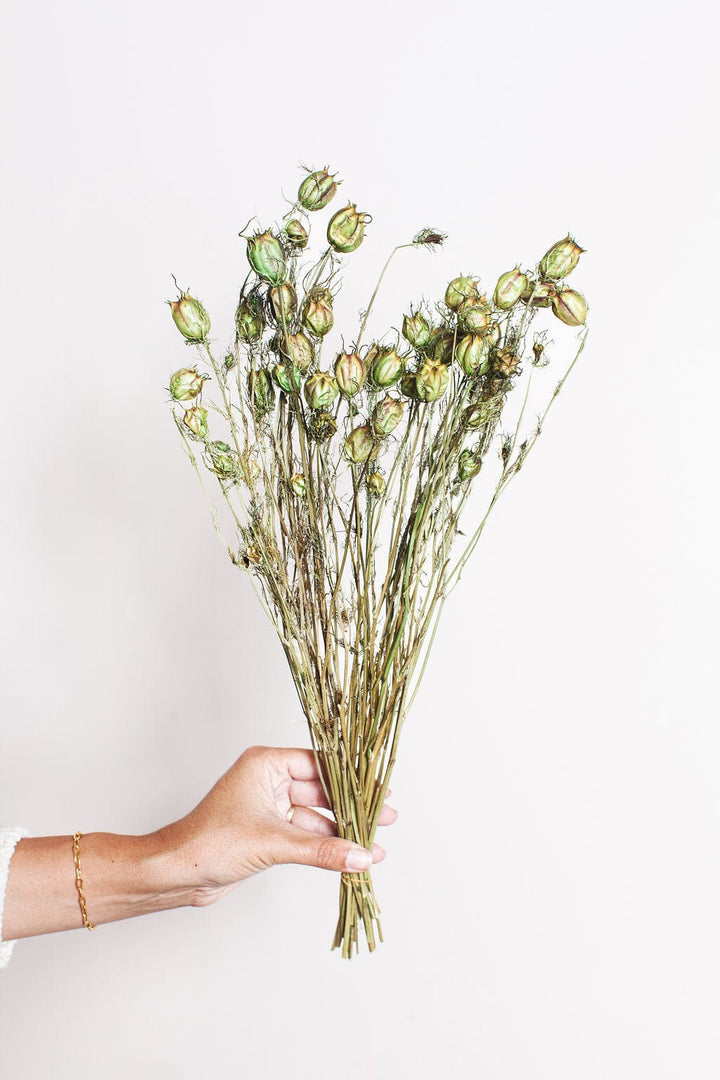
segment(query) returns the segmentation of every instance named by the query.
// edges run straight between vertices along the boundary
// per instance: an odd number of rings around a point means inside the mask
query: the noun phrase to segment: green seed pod
[[[509,377],[517,373],[520,365],[521,359],[519,355],[510,349],[502,349],[493,353],[493,370],[498,374],[504,377]]]
[[[431,341],[431,328],[426,318],[419,312],[411,312],[411,315],[405,315],[403,320],[402,333],[408,342],[415,348],[423,348]]]
[[[201,406],[193,406],[184,413],[183,420],[185,425],[195,437],[202,440],[206,440],[209,432],[208,423],[208,410]]]
[[[301,386],[301,374],[297,367],[290,360],[277,362],[272,369],[272,375],[274,380],[281,390],[287,393],[299,393]]]
[[[313,172],[304,179],[298,188],[298,203],[307,211],[316,211],[324,208],[332,199],[337,191],[338,183],[326,169]]]
[[[457,332],[453,329],[448,329],[441,327],[435,330],[428,349],[429,354],[432,359],[447,364],[451,364],[457,341]]]
[[[276,348],[281,354],[291,361],[303,375],[308,372],[314,360],[314,350],[311,341],[303,332],[279,335]]]
[[[331,438],[337,431],[337,424],[333,415],[326,411],[319,410],[313,412],[310,417],[308,426],[310,437],[317,442],[324,442]]]
[[[497,282],[493,296],[493,301],[496,307],[502,310],[510,310],[522,297],[528,284],[528,277],[517,267],[501,275]]]
[[[299,498],[305,498],[307,491],[307,484],[305,475],[302,473],[297,473],[290,477],[288,484],[292,492]]]
[[[413,373],[405,374],[400,381],[400,391],[404,396],[416,401],[420,400],[417,389],[416,380],[416,375]]]
[[[380,497],[384,494],[386,483],[384,476],[379,471],[375,471],[367,475],[366,484],[369,494],[374,497]]]
[[[585,250],[578,246],[569,234],[566,238],[555,243],[545,254],[539,264],[539,270],[542,278],[555,281],[564,278],[569,275],[576,266],[580,256]]]
[[[258,479],[261,473],[261,469],[260,464],[257,458],[249,453],[245,453],[240,461],[240,471],[242,478],[248,486],[252,486],[254,482]]]
[[[302,320],[304,327],[318,337],[322,337],[330,331],[334,322],[334,315],[332,307],[332,294],[329,290],[322,288],[316,288],[311,291],[303,307]]]
[[[203,382],[209,378],[207,374],[200,375],[196,368],[184,368],[174,373],[170,380],[169,391],[174,400],[179,401],[191,400],[199,395],[202,389]]]
[[[463,411],[462,418],[463,426],[471,430],[481,427],[489,421],[492,415],[492,408],[489,402],[478,402],[469,406]]]
[[[297,311],[297,297],[294,287],[288,281],[279,285],[271,287],[268,294],[272,313],[278,324],[285,327],[289,326]]]
[[[251,370],[248,375],[248,388],[251,407],[256,418],[261,418],[273,410],[275,394],[270,376],[263,368]]]
[[[346,455],[353,464],[363,464],[378,454],[380,445],[369,424],[364,424],[353,429],[345,440],[344,447]]]
[[[178,300],[168,302],[171,308],[172,317],[175,324],[188,343],[199,343],[205,341],[210,330],[211,323],[208,315],[201,302],[186,292],[182,294]]]
[[[230,479],[237,476],[238,470],[237,458],[227,443],[216,441],[208,444],[207,448],[208,454],[206,461],[208,468],[221,478]]]
[[[469,449],[465,449],[460,453],[458,461],[458,482],[465,482],[473,478],[480,472],[482,461],[474,452]]]
[[[393,385],[401,378],[405,371],[406,361],[392,347],[381,347],[373,360],[371,371],[373,383],[380,388],[388,388]]]
[[[339,393],[339,388],[335,378],[328,372],[318,371],[307,379],[304,386],[305,397],[311,408],[318,410],[328,410],[333,404]]]
[[[284,232],[287,239],[292,248],[298,251],[303,249],[307,246],[308,240],[308,232],[300,221],[295,218],[285,224]]]
[[[239,338],[247,343],[255,342],[260,339],[265,328],[265,322],[262,311],[262,301],[256,293],[251,292],[248,296],[243,298],[238,305],[235,315],[236,330]]]
[[[416,387],[419,400],[426,402],[434,402],[443,396],[448,388],[450,376],[450,367],[438,361],[426,360],[419,369],[416,378]]]
[[[445,304],[452,310],[457,310],[467,299],[477,299],[480,295],[477,281],[468,276],[459,276],[451,281],[447,287],[445,295]]]
[[[471,376],[483,374],[489,368],[490,360],[490,348],[486,336],[477,334],[468,334],[461,339],[457,346],[456,353],[456,358],[461,369],[466,375]]]
[[[552,307],[554,314],[566,325],[578,327],[584,324],[586,320],[588,307],[585,298],[578,292],[569,288],[560,288],[552,299]]]
[[[497,345],[500,339],[502,331],[499,323],[496,322],[491,324],[490,328],[484,336],[491,347],[492,346]]]
[[[380,438],[387,436],[397,427],[401,420],[404,412],[404,405],[402,401],[388,395],[379,401],[373,411],[370,422],[373,433]]]
[[[334,215],[328,224],[327,237],[329,243],[338,253],[349,253],[355,251],[363,241],[365,224],[371,220],[370,216],[363,212],[358,212],[355,204],[349,204]]]
[[[549,307],[556,292],[555,286],[551,283],[542,281],[538,282],[529,281],[527,287],[524,291],[521,298],[524,302],[538,308],[545,308]]]
[[[251,266],[260,277],[274,285],[280,285],[288,274],[281,243],[270,229],[247,238],[247,256]]]
[[[479,296],[464,301],[457,310],[458,323],[466,333],[481,334],[489,328],[492,312],[492,308],[485,296]]]
[[[359,392],[366,382],[367,374],[367,368],[365,363],[357,353],[342,353],[337,356],[334,369],[336,380],[340,390],[346,397],[352,397]]]

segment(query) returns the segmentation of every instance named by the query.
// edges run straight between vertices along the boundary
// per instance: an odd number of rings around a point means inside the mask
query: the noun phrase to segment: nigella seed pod
[[[510,310],[521,299],[528,285],[528,277],[517,267],[501,275],[497,282],[493,296],[494,305],[501,310]]]
[[[419,312],[411,312],[410,315],[405,315],[403,320],[402,333],[408,342],[415,348],[422,348],[430,342],[431,336],[431,328],[426,318]]]
[[[363,464],[378,454],[380,444],[373,434],[370,424],[363,424],[352,430],[346,439],[344,445],[345,454],[353,464]]]
[[[272,369],[272,375],[274,380],[281,390],[287,393],[299,393],[301,386],[301,374],[297,367],[290,360],[277,362]]]
[[[315,442],[324,442],[331,438],[337,431],[337,424],[333,415],[329,412],[323,410],[319,410],[312,413],[309,421],[308,428],[310,436]]]
[[[535,282],[529,281],[527,288],[524,291],[521,298],[524,302],[538,308],[545,308],[549,307],[556,292],[556,288],[551,282],[543,281]]]
[[[585,299],[579,292],[566,287],[557,290],[552,299],[552,308],[554,313],[561,321],[567,325],[576,327],[584,324],[586,320],[588,307]]]
[[[407,373],[400,381],[400,391],[404,396],[416,401],[420,400],[417,389],[416,380],[416,374],[412,373]]]
[[[308,242],[308,232],[301,222],[296,219],[292,219],[285,225],[284,232],[288,242],[292,249],[299,251],[305,248]]]
[[[200,301],[185,292],[176,300],[167,302],[171,308],[172,317],[175,324],[188,343],[200,343],[205,341],[210,330],[211,322],[208,314]]]
[[[568,276],[578,263],[580,255],[585,251],[576,243],[569,234],[566,238],[555,243],[545,254],[539,264],[539,270],[542,278],[555,281],[559,280]]]
[[[367,368],[365,363],[357,353],[340,353],[337,358],[335,364],[335,378],[342,393],[348,397],[352,397],[360,391],[366,382],[367,374]]]
[[[430,403],[439,400],[445,393],[448,387],[450,378],[450,367],[438,361],[428,359],[422,364],[416,376],[416,387],[418,398],[422,401]]]
[[[278,351],[295,365],[302,375],[306,374],[314,362],[314,349],[311,341],[301,330],[296,333],[291,333],[280,335],[276,346]]]
[[[309,294],[303,307],[302,320],[304,327],[318,337],[323,337],[331,330],[334,322],[334,315],[332,305],[333,296],[329,290],[322,288],[315,288]]]
[[[327,237],[329,243],[338,253],[349,253],[355,251],[363,241],[365,225],[371,220],[370,215],[363,212],[358,212],[356,205],[350,203],[334,215],[328,224]]]
[[[451,281],[447,287],[445,295],[445,304],[452,310],[458,309],[466,300],[479,298],[480,295],[477,281],[469,276],[459,276]]]
[[[238,337],[246,343],[256,342],[262,335],[265,328],[265,322],[262,311],[262,302],[260,297],[252,291],[248,296],[243,298],[239,303],[235,315],[235,321]]]
[[[251,407],[256,418],[261,418],[273,410],[275,395],[271,379],[267,372],[263,368],[250,370],[248,377],[248,388]]]
[[[193,406],[184,413],[183,420],[185,425],[195,438],[203,440],[207,439],[209,431],[208,424],[208,410],[201,406]]]
[[[208,454],[205,462],[210,470],[223,479],[233,479],[238,473],[237,458],[227,443],[220,441],[216,441],[208,444],[207,448]]]
[[[404,410],[403,402],[388,395],[376,404],[370,420],[373,433],[380,438],[388,436],[398,425],[402,418]]]
[[[475,477],[480,472],[482,461],[474,452],[469,449],[465,449],[460,453],[458,461],[458,482],[465,482]]]
[[[324,208],[332,199],[337,191],[338,183],[326,168],[310,173],[301,183],[298,190],[298,203],[307,211],[316,211]]]
[[[252,267],[259,276],[273,285],[279,285],[284,281],[287,275],[287,269],[281,243],[270,229],[247,238],[247,257]]]
[[[510,377],[518,372],[521,359],[519,355],[510,349],[502,349],[494,353],[493,358],[493,368],[496,373],[504,377]]]
[[[491,418],[492,410],[488,402],[478,402],[467,407],[462,414],[462,422],[465,427],[471,430],[474,430],[486,424]]]
[[[471,376],[483,374],[488,369],[490,361],[489,354],[489,344],[485,336],[477,334],[468,334],[459,341],[456,351],[456,358],[461,369],[466,375]]]
[[[288,281],[279,285],[271,287],[268,294],[273,315],[279,325],[286,327],[290,324],[297,311],[297,297],[294,287]]]
[[[305,498],[307,491],[307,484],[305,475],[302,473],[297,473],[290,477],[288,484],[293,494],[300,498]]]
[[[311,408],[318,410],[328,410],[333,404],[339,393],[339,388],[335,378],[328,372],[318,371],[307,379],[304,386],[305,397]]]
[[[441,327],[437,329],[434,333],[428,350],[432,359],[439,361],[445,364],[451,364],[457,340],[457,335],[454,329],[445,329]]]
[[[209,378],[207,374],[200,375],[196,368],[184,368],[174,373],[170,380],[169,391],[174,400],[179,401],[191,400],[199,395],[202,389],[203,382]]]
[[[479,334],[487,330],[490,324],[492,313],[492,308],[485,296],[470,297],[462,303],[457,310],[458,323],[466,333]]]
[[[372,496],[378,498],[384,494],[386,483],[384,476],[378,471],[374,471],[367,476],[366,483],[368,493]]]
[[[253,454],[245,453],[241,459],[240,464],[240,471],[242,478],[248,486],[252,486],[259,477],[261,473],[261,467],[257,458]]]
[[[382,347],[378,351],[373,361],[371,370],[373,383],[380,388],[388,388],[396,383],[403,376],[405,369],[405,360],[392,347]]]

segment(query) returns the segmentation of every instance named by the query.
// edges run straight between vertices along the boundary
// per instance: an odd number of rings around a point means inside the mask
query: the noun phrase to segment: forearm
[[[141,836],[126,836],[107,833],[84,833],[80,840],[80,855],[88,918],[96,925],[193,903],[194,887],[185,883],[188,875],[181,870],[181,864],[167,844],[165,831]],[[76,884],[72,836],[25,838],[19,841],[10,862],[2,926],[2,941],[82,927],[83,923]]]

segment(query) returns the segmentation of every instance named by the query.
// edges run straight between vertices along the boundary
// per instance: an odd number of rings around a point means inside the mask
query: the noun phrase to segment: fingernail
[[[361,848],[353,848],[347,853],[345,864],[347,870],[356,871],[360,871],[369,869],[372,863],[372,857],[369,851]]]

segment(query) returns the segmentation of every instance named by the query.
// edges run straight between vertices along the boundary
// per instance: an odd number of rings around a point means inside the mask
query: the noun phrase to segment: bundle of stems
[[[454,278],[438,305],[412,307],[394,341],[363,342],[368,319],[388,264],[401,248],[438,247],[446,237],[428,228],[390,253],[352,343],[322,368],[322,345],[334,322],[333,306],[342,260],[362,243],[369,217],[350,203],[329,219],[326,246],[310,266],[302,265],[311,218],[334,198],[339,182],[325,169],[308,172],[282,225],[245,236],[250,270],[238,295],[235,341],[221,358],[211,347],[209,318],[202,304],[185,290],[170,304],[175,324],[213,374],[184,366],[169,381],[175,422],[210,503],[213,522],[235,565],[245,569],[285,651],[339,835],[370,849],[396,760],[401,729],[423,675],[443,606],[482,533],[491,512],[537,442],[549,409],[584,347],[586,306],[583,296],[563,283],[583,251],[569,236],[553,245],[532,272],[516,268],[501,275],[490,299],[480,292],[479,281],[468,274]],[[349,959],[358,948],[361,926],[371,952],[383,935],[370,872],[341,875],[340,912],[333,943]],[[530,387],[535,369],[547,365],[547,330],[530,334],[536,319],[545,309],[567,326],[580,328],[573,357],[540,410],[529,420]],[[485,507],[466,537],[460,531],[460,517],[487,456],[497,449],[499,462]],[[520,405],[508,430],[500,426],[508,398],[521,384]],[[214,473],[232,538],[202,477]],[[208,402],[207,381],[216,391]]]

